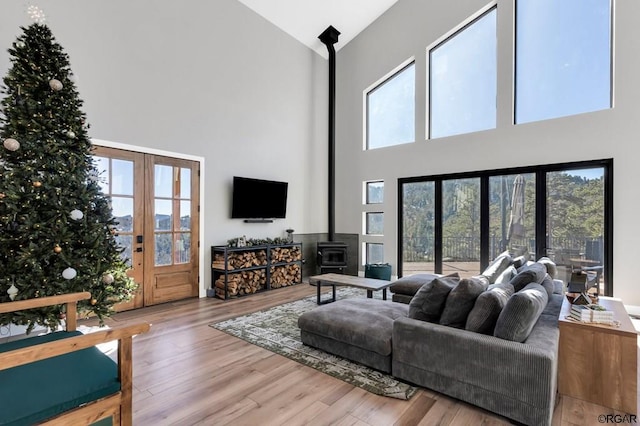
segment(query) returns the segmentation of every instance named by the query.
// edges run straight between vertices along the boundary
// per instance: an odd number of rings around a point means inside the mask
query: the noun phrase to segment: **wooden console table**
[[[565,297],[559,319],[559,328],[560,332],[558,374],[558,391],[562,394],[632,414],[637,414],[638,397],[637,392],[637,355],[638,335],[621,301],[613,298],[600,297],[599,304],[614,312],[614,320],[621,322],[619,327],[605,325],[582,323],[565,319],[569,314],[571,305]]]

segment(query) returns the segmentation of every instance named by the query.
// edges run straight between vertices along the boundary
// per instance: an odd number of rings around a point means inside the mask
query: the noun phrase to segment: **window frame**
[[[512,88],[513,92],[512,103],[512,115],[511,119],[513,125],[522,125],[577,115],[602,111],[614,108],[615,80],[615,62],[614,58],[615,38],[615,1],[609,0],[609,81],[609,108],[590,111],[578,112],[557,116],[539,119],[518,122],[517,117],[518,80],[517,76],[518,62],[518,42],[517,37],[518,31],[517,27],[518,11],[518,4],[519,0],[515,0],[513,8],[513,41],[512,45],[513,63]]]
[[[369,147],[370,122],[369,115],[369,96],[399,75],[407,69],[412,66],[414,67],[414,80],[417,80],[417,74],[415,74],[416,61],[414,55],[403,62],[363,91],[363,150],[366,151],[397,146],[415,142],[417,140],[415,131],[416,119],[416,98],[415,93],[416,85],[416,81],[414,81],[414,114],[413,118],[414,136],[414,140],[412,141],[372,148]]]
[[[425,130],[426,140],[431,140],[454,136],[469,134],[490,129],[461,133],[433,138],[431,134],[431,113],[432,109],[431,92],[431,80],[432,64],[430,52],[436,49],[472,25],[494,9],[496,10],[496,62],[498,66],[499,44],[497,31],[498,23],[498,16],[497,14],[498,4],[497,0],[494,0],[489,3],[471,15],[440,37],[426,48],[426,67],[427,71],[426,75],[425,94],[426,103],[425,108]],[[496,84],[496,128],[497,128],[498,115],[497,106],[497,95],[498,85]],[[496,82],[498,78],[498,69],[496,69]]]

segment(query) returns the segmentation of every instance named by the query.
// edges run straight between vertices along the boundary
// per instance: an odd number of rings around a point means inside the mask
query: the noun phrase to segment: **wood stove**
[[[343,273],[347,266],[347,250],[348,246],[345,242],[328,241],[326,242],[317,242],[317,263],[320,274],[329,273]]]

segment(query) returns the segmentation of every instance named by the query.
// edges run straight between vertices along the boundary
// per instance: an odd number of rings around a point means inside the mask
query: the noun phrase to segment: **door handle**
[[[141,247],[137,247],[135,251],[138,252],[143,252],[143,248]]]

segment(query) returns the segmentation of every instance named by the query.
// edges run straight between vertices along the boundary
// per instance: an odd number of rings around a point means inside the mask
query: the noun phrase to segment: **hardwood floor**
[[[208,324],[315,294],[315,287],[303,284],[224,302],[217,299],[192,299],[115,314],[107,323],[128,323],[143,320],[152,323],[151,332],[134,337],[134,425],[394,425],[509,425],[509,420],[457,400],[423,389],[410,400],[405,401],[374,395],[310,368],[212,328]],[[615,414],[611,409],[564,397],[559,400],[553,419],[553,426],[599,425],[598,414]],[[83,320],[84,325],[92,325],[96,320]]]

